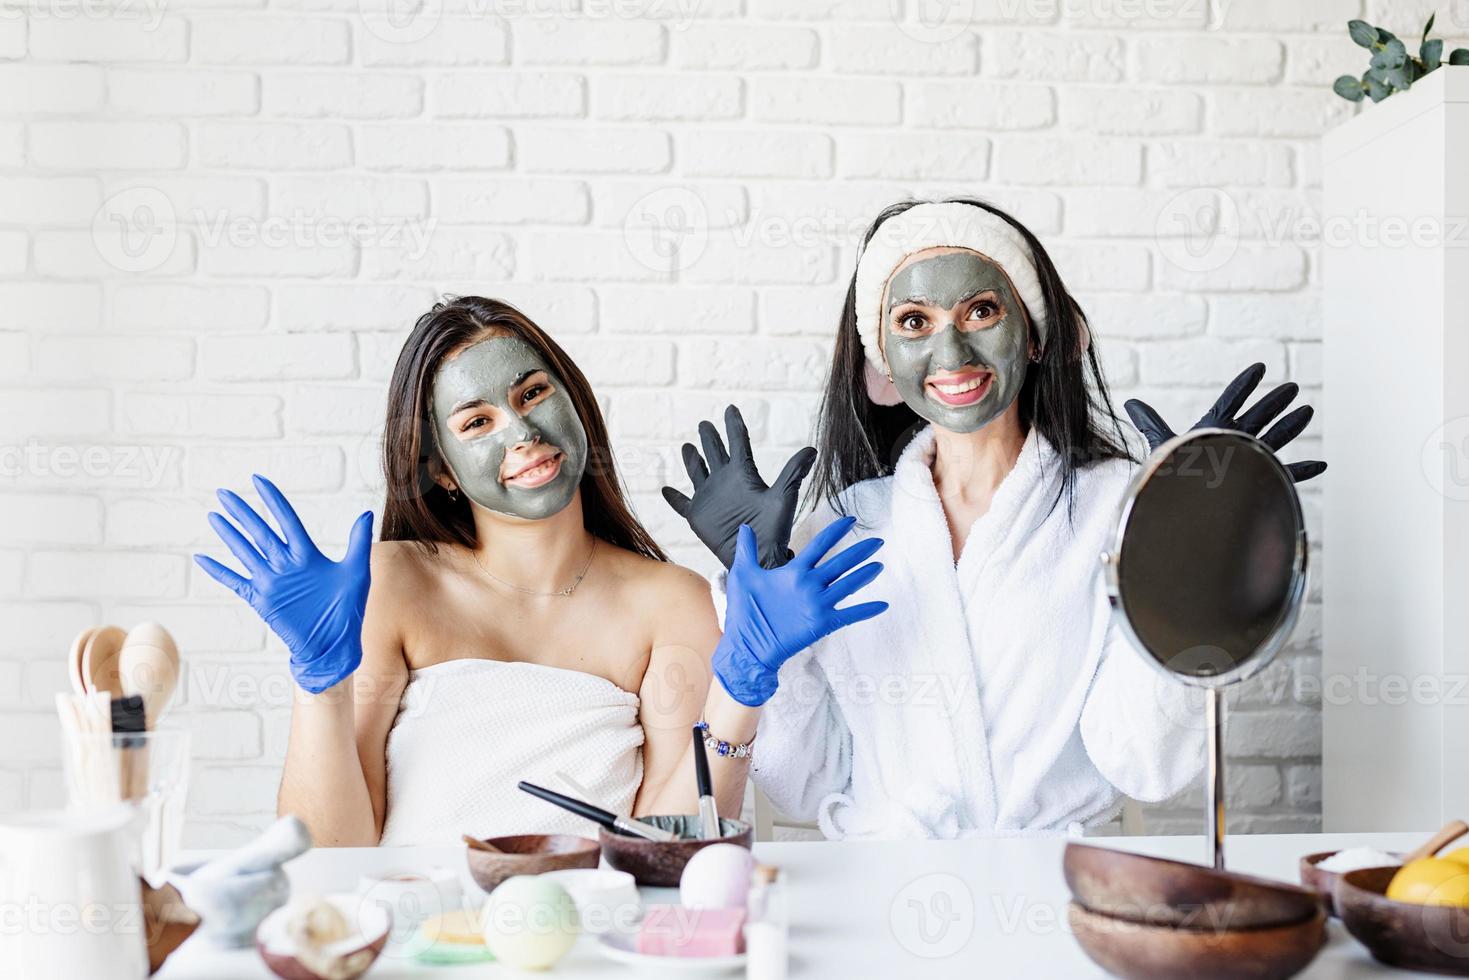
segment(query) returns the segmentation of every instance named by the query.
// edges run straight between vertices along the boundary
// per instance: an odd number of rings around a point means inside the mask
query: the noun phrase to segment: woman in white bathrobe
[[[1098,563],[1135,464],[1111,405],[1085,321],[1039,242],[1013,218],[977,201],[951,201],[889,207],[869,230],[842,316],[819,429],[814,511],[794,533],[794,548],[839,513],[857,516],[852,538],[881,537],[886,571],[863,596],[889,603],[889,612],[834,634],[786,662],[760,721],[751,774],[777,807],[793,818],[815,820],[828,839],[928,838],[1073,832],[1111,820],[1124,797],[1157,802],[1185,790],[1201,771],[1205,751],[1201,702],[1145,663],[1113,621]],[[690,521],[706,544],[721,536],[719,525],[697,521],[700,494],[720,493],[720,479],[750,481],[753,464],[737,459],[706,475],[692,447],[684,448],[696,485]],[[1295,395],[1291,385],[1269,394],[1239,427],[1258,429]],[[1257,367],[1217,404],[1229,422],[1263,371]],[[1266,435],[1276,447],[1305,427],[1307,408],[1292,413]],[[1152,440],[1167,428],[1145,405],[1128,404]],[[704,423],[704,451],[724,463],[718,435]],[[753,506],[724,508],[751,524],[769,516]],[[732,408],[731,429],[744,429]]]

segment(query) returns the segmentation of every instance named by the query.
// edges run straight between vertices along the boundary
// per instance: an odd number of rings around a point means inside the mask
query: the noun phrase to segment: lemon
[[[1461,847],[1440,856],[1441,860],[1446,860],[1469,866],[1469,847]]]
[[[1393,876],[1385,896],[1391,900],[1415,904],[1469,907],[1469,866],[1444,858],[1422,858],[1404,866]]]

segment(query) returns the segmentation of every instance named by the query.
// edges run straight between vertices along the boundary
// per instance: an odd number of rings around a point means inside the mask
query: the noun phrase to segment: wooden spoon
[[[68,653],[67,673],[70,684],[74,692],[79,695],[86,695],[88,691],[82,671],[82,665],[83,653],[86,645],[97,631],[97,627],[90,627],[78,633],[72,644]]]
[[[113,626],[104,626],[95,630],[83,646],[81,680],[89,693],[102,692],[117,698],[123,695],[122,687],[118,672],[118,660],[126,635],[120,628]]]
[[[462,835],[463,842],[472,849],[497,854],[502,854],[506,852],[482,840],[467,835]]]
[[[174,694],[179,678],[179,653],[171,635],[158,623],[146,622],[129,631],[122,645],[118,661],[119,680],[124,696],[141,695],[144,699],[147,727],[152,730]]]
[[[1469,833],[1469,823],[1456,819],[1446,824],[1427,841],[1418,847],[1404,855],[1402,863],[1406,865],[1409,862],[1434,855],[1452,842]]]

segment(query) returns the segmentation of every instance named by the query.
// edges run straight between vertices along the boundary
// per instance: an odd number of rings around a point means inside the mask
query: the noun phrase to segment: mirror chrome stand
[[[1225,805],[1224,689],[1255,675],[1269,664],[1290,636],[1305,596],[1308,549],[1304,519],[1292,478],[1267,444],[1247,433],[1204,427],[1177,436],[1160,446],[1134,475],[1123,497],[1109,549],[1102,556],[1107,593],[1123,632],[1149,664],[1175,681],[1205,689],[1207,843],[1213,868],[1224,869]],[[1228,462],[1214,473],[1198,464],[1202,458]]]
[[[1206,792],[1208,845],[1214,868],[1222,870],[1225,866],[1224,853],[1225,820],[1224,799],[1224,742],[1222,689],[1215,687],[1206,688],[1206,721],[1208,740],[1208,766]]]

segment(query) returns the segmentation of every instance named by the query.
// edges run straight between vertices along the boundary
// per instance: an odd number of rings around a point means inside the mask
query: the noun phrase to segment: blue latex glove
[[[887,602],[869,602],[838,609],[840,603],[873,581],[883,569],[881,562],[864,563],[884,544],[881,539],[869,538],[852,545],[823,563],[821,559],[853,527],[855,517],[838,518],[817,534],[801,552],[780,568],[766,569],[759,562],[756,536],[747,524],[739,526],[734,561],[727,580],[727,605],[724,634],[713,655],[714,673],[732,698],[749,707],[761,706],[776,692],[778,668],[795,654],[841,628],[876,616],[888,609]]]
[[[251,576],[246,578],[209,557],[197,553],[194,560],[211,577],[248,602],[291,651],[290,668],[299,686],[318,695],[355,672],[362,659],[361,632],[369,585],[373,514],[369,511],[359,517],[351,530],[347,554],[340,563],[328,559],[317,549],[291,505],[271,482],[257,475],[252,478],[256,490],[280,526],[282,538],[241,497],[226,489],[216,491],[219,501],[246,533],[217,512],[208,514],[210,525]]]

